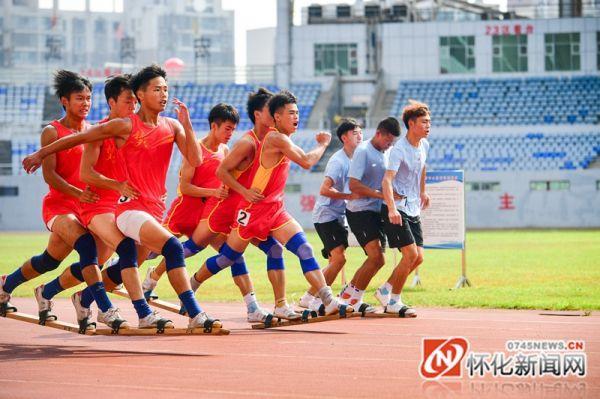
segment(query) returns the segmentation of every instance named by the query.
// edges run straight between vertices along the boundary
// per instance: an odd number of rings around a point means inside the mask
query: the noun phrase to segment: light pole
[[[211,39],[203,35],[199,38],[194,39],[194,49],[195,71],[195,81],[198,82],[198,59],[205,59],[207,67],[207,83],[209,80],[209,72]]]

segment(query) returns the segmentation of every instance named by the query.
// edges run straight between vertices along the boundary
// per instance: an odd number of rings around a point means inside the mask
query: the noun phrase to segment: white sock
[[[247,307],[247,311],[248,313],[252,313],[256,311],[259,307],[257,301],[256,302],[256,297],[254,292],[250,292],[243,297],[245,303]]]
[[[322,302],[325,306],[329,305],[333,299],[333,295],[330,287],[329,286],[325,286],[319,290],[318,294]]]
[[[401,303],[401,295],[399,294],[394,294],[392,293],[390,297],[389,305],[393,305],[397,303]]]
[[[392,289],[392,285],[388,282],[386,280],[386,283],[385,283],[379,287],[379,289],[380,293],[386,295],[390,293]]]
[[[197,291],[201,284],[196,280],[195,275],[192,275],[190,278],[190,283],[192,291],[195,292]]]
[[[354,291],[352,297],[352,298],[357,300],[358,303],[362,302],[362,299],[364,294],[364,290],[361,290],[355,287],[354,286]]]

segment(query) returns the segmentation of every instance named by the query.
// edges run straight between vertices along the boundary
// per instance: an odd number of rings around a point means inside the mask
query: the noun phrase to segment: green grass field
[[[518,309],[591,310],[600,309],[600,230],[567,231],[479,231],[469,232],[467,236],[467,275],[474,286],[456,290],[452,289],[460,276],[460,250],[427,250],[420,274],[423,286],[415,289],[407,287],[403,294],[403,301],[416,306],[445,307],[473,307]],[[47,233],[0,233],[0,274],[6,274],[12,271],[31,255],[40,253],[46,245]],[[213,278],[202,287],[198,296],[201,301],[235,301],[242,300],[227,271]],[[252,246],[246,256],[259,300],[266,303],[273,301],[272,292],[266,275],[264,256]],[[306,283],[300,271],[298,261],[286,253],[288,299],[297,301],[306,288]],[[367,302],[375,303],[373,289],[387,278],[393,266],[394,255],[389,249],[386,255],[387,263],[374,279],[365,297]],[[346,272],[349,280],[365,258],[361,248],[349,248],[347,256]],[[34,287],[53,278],[59,272],[55,272],[18,287],[12,295],[19,296],[31,296]],[[177,298],[167,280],[162,279],[157,290],[162,299],[172,299]],[[195,271],[213,250],[207,250],[188,261],[188,271]],[[315,253],[319,253],[321,246],[316,234],[312,232],[307,235],[315,248]],[[73,252],[62,264],[59,271],[77,259]],[[334,292],[340,291],[341,285],[339,278],[334,285]],[[148,264],[156,264],[157,260],[146,263],[141,269],[144,276]],[[74,290],[67,290],[62,296],[70,295]],[[319,257],[319,261],[323,267],[326,261]]]

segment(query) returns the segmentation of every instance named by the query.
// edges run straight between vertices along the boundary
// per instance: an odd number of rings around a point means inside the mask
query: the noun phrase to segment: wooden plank
[[[79,327],[78,325],[57,320],[58,321],[47,321],[43,327],[47,327],[54,328],[75,333],[79,333]],[[36,316],[20,312],[10,312],[12,313],[7,313],[6,317],[9,318],[26,322],[34,324],[39,325],[39,318]],[[93,330],[86,331],[86,335],[93,335]]]
[[[261,329],[283,327],[288,326],[309,324],[312,323],[316,323],[334,320],[341,320],[360,316],[360,313],[356,312],[351,312],[346,315],[346,317],[342,317],[338,314],[325,316],[310,317],[304,321],[300,319],[294,320],[278,320],[275,316],[270,327],[266,327],[264,323],[260,323],[252,324],[252,329]]]
[[[99,328],[94,330],[87,330],[85,335],[108,335],[131,336],[146,336],[151,335],[155,336],[168,335],[172,336],[185,335],[230,335],[230,330],[223,328],[215,328],[209,333],[205,333],[203,328],[196,328],[192,330],[185,328],[175,328],[165,329],[164,333],[159,333],[154,329],[146,329],[132,328],[120,329],[115,335],[110,328]],[[47,327],[54,328],[74,333],[79,333],[79,329],[78,325],[64,322],[58,321],[47,321],[42,327]],[[39,320],[37,316],[19,312],[7,313],[6,317],[17,320],[39,325]]]
[[[169,302],[158,299],[151,299],[147,301],[151,305],[164,310],[179,314],[180,306]],[[110,293],[125,298],[130,299],[129,294],[124,290],[115,290]]]

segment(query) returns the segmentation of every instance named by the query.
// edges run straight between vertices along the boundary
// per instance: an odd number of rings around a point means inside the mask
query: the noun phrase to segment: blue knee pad
[[[118,285],[122,283],[121,269],[121,265],[120,261],[115,264],[111,266],[106,269],[106,273],[109,279],[116,285]]]
[[[55,270],[59,266],[62,261],[55,259],[45,250],[42,254],[32,257],[30,261],[33,269],[38,273],[43,274],[49,271]]]
[[[93,237],[90,233],[85,233],[77,239],[73,247],[78,253],[80,257],[80,262],[82,269],[90,265],[98,265],[98,260],[97,251],[95,241]]]
[[[277,240],[270,236],[266,240],[261,242],[258,246],[259,249],[264,252],[267,256],[267,270],[284,270],[283,251],[283,247]]]
[[[84,278],[82,274],[80,262],[76,262],[72,264],[71,264],[69,268],[72,275],[74,277],[80,282],[84,282]]]
[[[219,254],[207,259],[206,264],[207,268],[213,275],[216,274],[226,267],[232,266],[237,259],[241,257],[243,253],[235,251],[225,243],[224,243],[219,250]]]
[[[245,260],[243,256],[240,256],[239,258],[235,260],[234,264],[231,267],[231,273],[232,277],[235,277],[248,274],[249,272],[246,265]]]
[[[302,270],[305,275],[308,272],[320,269],[319,265],[314,257],[312,247],[308,242],[304,233],[303,232],[299,232],[292,237],[286,244],[285,247],[291,252],[295,254],[299,258]]]
[[[182,243],[175,237],[173,236],[167,240],[162,249],[161,252],[165,259],[166,267],[167,272],[176,268],[185,267],[184,253]]]
[[[137,268],[138,265],[137,260],[137,250],[135,242],[133,239],[127,237],[122,240],[116,248],[116,252],[119,257],[119,261],[120,269],[133,268]]]

